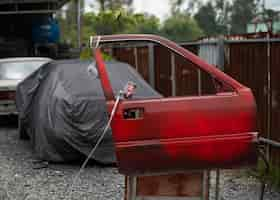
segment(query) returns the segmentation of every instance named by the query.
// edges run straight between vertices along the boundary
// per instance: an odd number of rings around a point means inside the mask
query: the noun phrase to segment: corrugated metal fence
[[[280,133],[278,133],[280,126],[280,79],[280,49],[280,40],[276,39],[268,39],[227,40],[204,41],[200,42],[182,44],[183,47],[198,55],[211,64],[216,66],[243,84],[251,88],[254,94],[258,108],[258,129],[262,136],[280,142]],[[205,73],[199,70],[190,62],[185,61],[179,56],[175,55],[166,48],[157,45],[153,46],[146,44],[142,44],[141,46],[116,48],[112,48],[112,55],[119,60],[130,64],[153,86],[164,96],[201,95],[206,94],[213,94],[215,91],[211,83],[211,78]],[[280,165],[280,151],[275,149],[271,149],[272,159],[276,165]]]
[[[278,81],[280,78],[280,40],[274,39],[264,39],[262,40],[258,39],[255,40],[228,41],[227,44],[225,71],[228,74],[245,85],[251,88],[254,94],[258,108],[258,129],[263,137],[265,137],[280,142],[280,135],[279,131],[280,125],[280,82]],[[272,161],[277,165],[280,166],[280,151],[272,148],[270,149]]]

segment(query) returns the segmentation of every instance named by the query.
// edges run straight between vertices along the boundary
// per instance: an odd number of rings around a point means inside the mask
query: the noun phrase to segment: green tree
[[[232,7],[232,6],[229,0],[215,0],[215,8],[217,15],[216,20],[219,27],[219,33],[222,34],[229,34],[229,28],[230,18]]]
[[[67,5],[66,9],[61,12],[58,12],[56,17],[58,21],[60,26],[61,36],[61,42],[68,42],[75,46],[77,45],[77,6],[75,2],[75,0],[71,0]],[[83,11],[84,5],[85,5],[84,0],[81,0],[81,8]]]
[[[139,13],[135,14],[134,14],[131,16],[134,20],[134,24],[125,32],[130,33],[134,33],[151,34],[158,34],[160,31],[160,19],[153,15],[150,15]]]
[[[266,19],[270,20],[274,20],[272,21],[277,20],[279,19],[279,12],[275,10],[271,9],[265,9],[264,11],[264,15]]]
[[[197,11],[194,15],[194,17],[199,25],[207,36],[223,34],[227,34],[227,26],[228,26],[231,9],[230,1],[226,0],[216,0],[214,1],[209,1],[205,4],[201,4]]]
[[[186,0],[188,1],[184,0],[169,0],[169,2],[171,9],[171,14],[177,14],[175,13],[183,11],[182,7],[187,1],[187,8],[185,10],[187,14],[193,15],[195,10],[203,5],[203,1],[201,0]]]
[[[166,19],[161,30],[161,34],[166,37],[172,40],[179,42],[194,40],[202,36],[203,35],[203,31],[202,31],[197,23],[190,15],[181,13],[177,13],[172,16]]]
[[[87,41],[90,36],[94,34],[101,35],[115,34],[122,33],[134,33],[155,34],[159,34],[160,22],[158,18],[152,15],[147,15],[139,13],[134,14],[130,12],[125,12],[127,11],[123,10],[110,10],[97,13],[99,14],[91,13],[85,13],[83,19],[83,42]]]
[[[180,11],[180,8],[184,2],[184,0],[169,0],[171,8],[171,12],[172,14],[177,12]]]
[[[231,26],[231,33],[235,34],[239,34],[246,33],[246,28],[247,24],[251,22],[254,17],[257,16],[259,1],[260,0],[234,0],[233,3],[232,7],[231,20],[230,24]]]
[[[83,19],[82,36],[82,43],[87,44],[89,41],[90,36],[91,36],[96,34],[93,26],[92,26],[96,17],[94,13],[90,12],[92,13],[86,13],[83,15]]]
[[[126,32],[126,30],[130,30],[132,28],[130,27],[134,25],[134,20],[132,16],[123,11],[110,10],[103,12],[99,12],[96,16],[95,14],[93,20],[92,18],[92,23],[91,25],[94,30],[96,34],[104,35],[122,33]]]
[[[215,9],[212,3],[210,2],[207,3],[199,8],[198,12],[194,15],[194,17],[197,22],[199,26],[203,28],[204,32],[207,36],[213,35],[217,35],[220,32],[218,23],[217,22],[217,18]]]

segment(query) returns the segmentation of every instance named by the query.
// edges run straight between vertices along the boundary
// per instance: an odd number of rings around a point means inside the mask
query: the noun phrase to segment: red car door
[[[257,137],[255,124],[256,116],[256,108],[254,98],[250,90],[223,73],[212,66],[207,64],[197,57],[174,43],[156,36],[136,35],[119,35],[115,36],[102,36],[99,42],[130,41],[140,40],[147,41],[153,41],[165,46],[187,59],[212,75],[220,83],[219,87],[231,87],[232,91],[221,90],[213,95],[188,97],[176,97],[152,99],[125,99],[121,100],[111,125],[115,144],[117,159],[117,164],[120,172],[127,175],[179,171],[191,169],[232,168],[256,163],[257,157],[256,143]],[[97,48],[95,51],[95,57],[102,84],[107,101],[109,110],[111,109],[114,102],[114,96],[102,57],[100,52]]]

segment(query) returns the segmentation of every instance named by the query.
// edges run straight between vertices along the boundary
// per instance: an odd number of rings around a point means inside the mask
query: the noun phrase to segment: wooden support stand
[[[180,199],[189,200],[209,200],[209,172],[205,171],[204,172],[198,171],[200,172],[191,172],[176,174],[137,176],[127,176],[126,181],[125,200],[176,200]]]

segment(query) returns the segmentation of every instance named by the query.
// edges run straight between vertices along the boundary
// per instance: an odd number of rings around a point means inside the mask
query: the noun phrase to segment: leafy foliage
[[[231,33],[238,34],[247,32],[246,31],[246,26],[257,14],[258,9],[258,5],[259,1],[257,0],[234,0],[233,3],[232,7],[231,22],[230,21],[231,27]]]
[[[92,13],[86,13],[83,18],[83,40],[84,42],[88,39],[90,35],[95,35],[93,34],[100,35],[117,34],[124,33],[136,33],[155,34],[159,33],[159,29],[160,25],[159,19],[154,16],[150,15],[141,14],[139,13],[135,14],[128,12],[124,10],[110,10],[103,12],[99,12],[98,14]]]
[[[188,7],[185,12],[191,15],[193,15],[198,24],[204,31],[205,35],[210,36],[224,34],[237,34],[246,33],[246,28],[247,24],[251,22],[260,12],[260,0],[210,0],[206,1],[198,0],[188,0]],[[187,0],[170,0],[171,5],[176,8],[183,4]],[[275,12],[267,11],[267,16],[275,16]]]
[[[100,12],[88,12],[83,14],[82,19],[82,42],[87,45],[90,35],[118,34],[125,33],[133,33],[154,34],[163,35],[176,41],[183,41],[195,39],[202,36],[202,31],[192,16],[183,13],[178,10],[178,11],[168,18],[161,24],[159,18],[152,15],[141,13],[135,13],[126,8],[132,3],[132,0],[119,0],[115,1],[109,0],[99,0],[97,1],[100,6]],[[73,3],[68,6],[66,13],[66,18],[63,18],[61,14],[57,16],[62,30],[62,40],[76,45],[77,38],[76,29],[76,20],[75,18],[76,8]],[[178,5],[185,0],[177,1]]]
[[[156,16],[144,14],[138,13],[137,14],[133,14],[134,22],[135,23],[133,27],[132,25],[127,31],[129,33],[133,33],[152,34],[159,34],[160,32],[160,21]]]
[[[217,23],[216,17],[216,12],[214,7],[212,3],[210,2],[208,2],[208,3],[202,6],[195,15],[194,17],[201,28],[202,26],[206,35],[215,35],[219,33],[220,33],[219,26]]]
[[[90,35],[105,34],[135,33],[154,34],[162,35],[176,41],[184,41],[193,40],[205,35],[210,36],[223,34],[242,33],[246,33],[246,25],[259,14],[259,8],[260,0],[211,0],[206,1],[198,0],[170,0],[171,10],[170,16],[162,22],[155,16],[142,13],[135,13],[128,7],[132,4],[133,0],[97,0],[99,7],[99,12],[88,12],[83,14],[82,19],[82,39],[83,43],[87,43]],[[67,41],[75,45],[77,40],[76,27],[76,23],[77,19],[75,18],[76,10],[75,4],[71,3],[68,7],[65,18],[60,14],[57,16],[60,23],[63,41]],[[277,13],[273,10],[265,10],[265,14],[270,19],[277,17]],[[187,9],[183,10],[183,5],[187,5]]]
[[[198,25],[194,19],[189,15],[181,13],[178,13],[174,15],[165,20],[165,21],[161,30],[161,34],[166,37],[172,40],[179,42],[193,40],[203,35],[203,32]]]
[[[200,4],[198,11],[194,14],[194,17],[197,21],[200,27],[202,27],[205,33],[205,35],[210,36],[222,34],[227,34],[227,31],[230,14],[231,10],[231,6],[228,0],[216,0],[214,1],[209,1],[205,4]]]

